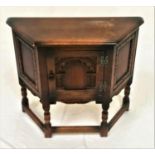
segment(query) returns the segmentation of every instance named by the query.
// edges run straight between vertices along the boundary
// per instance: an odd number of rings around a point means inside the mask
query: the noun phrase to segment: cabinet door
[[[50,79],[49,80],[49,93],[52,98],[52,92],[56,95],[57,99],[66,102],[86,102],[93,99],[94,94],[95,94],[94,90],[96,86],[96,76],[97,60],[97,56],[95,52],[93,51],[65,50],[58,50],[51,52],[49,50],[48,67],[48,75]]]

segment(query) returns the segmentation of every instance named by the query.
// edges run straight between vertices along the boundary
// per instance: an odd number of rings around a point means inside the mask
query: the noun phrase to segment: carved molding
[[[79,58],[75,57],[62,57],[64,58],[60,57],[57,57],[55,61],[56,63],[56,73],[63,73],[65,72],[67,68],[66,67],[70,64],[72,64],[77,63],[82,64],[87,67],[87,72],[90,73],[95,73],[96,71],[96,64],[97,58],[95,57],[77,57]]]

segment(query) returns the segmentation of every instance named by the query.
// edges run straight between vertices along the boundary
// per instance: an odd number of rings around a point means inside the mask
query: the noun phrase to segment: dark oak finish
[[[139,26],[143,23],[143,19],[139,17],[104,17],[90,18],[85,18],[10,18],[6,21],[12,28],[17,65],[19,80],[19,84],[21,85],[22,99],[22,110],[28,114],[44,133],[46,137],[51,137],[53,133],[70,132],[100,132],[100,136],[107,136],[108,132],[125,111],[129,110],[129,102],[130,86],[132,82],[138,35]],[[85,103],[93,100],[102,105],[102,111],[101,126],[63,126],[65,127],[52,126],[50,119],[50,104],[56,104],[57,101],[61,101],[67,103]],[[26,90],[29,89],[34,95],[39,97],[44,111],[44,123],[30,110]],[[118,94],[125,87],[125,94],[121,108],[108,123],[108,111],[112,97]]]

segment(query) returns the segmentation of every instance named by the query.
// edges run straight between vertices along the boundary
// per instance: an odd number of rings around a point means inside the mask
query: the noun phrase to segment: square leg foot
[[[45,138],[49,138],[52,137],[52,128],[50,124],[46,125],[44,125],[44,134]]]
[[[29,106],[22,105],[22,112],[25,113],[27,111],[25,110],[29,108]]]
[[[44,133],[44,137],[47,138],[51,138],[52,137],[52,133]]]
[[[125,111],[129,111],[129,104],[123,104],[123,106],[125,109]]]
[[[108,136],[108,132],[106,131],[101,131],[100,134],[101,137],[107,137]]]
[[[126,107],[126,111],[129,111],[129,103]]]
[[[103,137],[107,137],[108,135],[109,127],[108,129],[108,124],[105,124],[105,126],[101,126],[100,129],[100,136]]]

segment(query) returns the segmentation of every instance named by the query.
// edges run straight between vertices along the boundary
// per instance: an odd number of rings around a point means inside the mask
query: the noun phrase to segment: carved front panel
[[[56,74],[56,87],[60,89],[71,90],[80,90],[89,89],[95,87],[96,71],[96,64],[97,58],[95,57],[57,57],[55,58]]]

